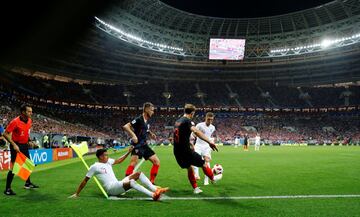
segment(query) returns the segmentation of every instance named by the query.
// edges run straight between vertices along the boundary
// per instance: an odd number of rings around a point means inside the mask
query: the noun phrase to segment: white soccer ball
[[[219,164],[215,164],[213,168],[213,172],[215,175],[222,174],[223,174],[223,167]]]

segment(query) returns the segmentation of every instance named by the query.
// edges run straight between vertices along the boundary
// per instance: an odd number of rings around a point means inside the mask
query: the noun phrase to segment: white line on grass
[[[332,198],[360,198],[360,194],[353,194],[351,195],[293,195],[271,196],[240,196],[218,197],[168,197],[166,196],[161,198],[161,200],[251,200],[268,199],[266,200],[275,199],[301,199]],[[137,200],[151,200],[151,198],[141,197],[130,198],[112,197],[107,198],[110,200],[128,200],[132,201]]]

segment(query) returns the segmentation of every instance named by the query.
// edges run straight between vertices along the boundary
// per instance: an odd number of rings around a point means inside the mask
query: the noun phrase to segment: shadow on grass
[[[60,200],[56,196],[56,195],[40,191],[42,190],[40,189],[36,189],[38,190],[27,190],[27,192],[18,196],[19,199],[27,202],[28,203],[34,203],[46,201],[51,201],[55,202]]]

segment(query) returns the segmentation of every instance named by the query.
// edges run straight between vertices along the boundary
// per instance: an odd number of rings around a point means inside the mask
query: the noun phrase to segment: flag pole
[[[89,169],[89,167],[82,156],[78,151],[76,147],[77,146],[71,145],[72,148],[76,153],[81,160],[84,165],[85,166],[88,171]],[[101,191],[107,199],[109,198],[103,187],[101,185],[96,177],[95,176],[93,177],[97,185]]]

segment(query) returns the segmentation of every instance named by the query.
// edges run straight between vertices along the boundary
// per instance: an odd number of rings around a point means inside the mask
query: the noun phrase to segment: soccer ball
[[[216,175],[223,174],[223,167],[219,164],[215,164],[213,168],[213,173]]]

